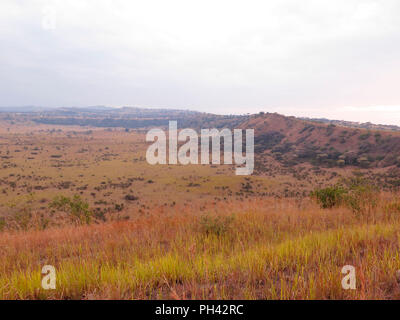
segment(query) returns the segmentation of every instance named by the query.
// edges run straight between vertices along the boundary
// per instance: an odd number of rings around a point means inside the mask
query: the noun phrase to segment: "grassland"
[[[225,201],[231,199],[239,200],[247,197],[262,196],[280,197],[285,196],[306,196],[316,186],[325,184],[334,180],[333,169],[322,170],[318,175],[314,174],[308,165],[296,170],[283,168],[272,159],[268,164],[267,174],[247,177],[234,175],[235,166],[229,165],[214,166],[202,165],[178,165],[150,166],[145,159],[146,145],[144,133],[139,131],[129,131],[119,128],[87,128],[38,125],[24,122],[12,124],[0,122],[0,215],[0,230],[4,225],[9,229],[15,230],[67,225],[70,221],[64,215],[49,209],[49,205],[54,198],[61,195],[70,197],[78,195],[87,202],[96,214],[92,217],[99,222],[129,219],[150,212],[161,205],[172,206],[185,203],[189,204],[194,201],[203,203]],[[344,175],[348,174],[347,169],[341,169]]]
[[[322,209],[309,200],[302,203],[288,200],[266,200],[256,199],[212,205],[200,209],[194,205],[175,208],[161,208],[135,220],[111,222],[98,225],[71,227],[41,231],[5,232],[0,235],[1,260],[0,265],[0,298],[5,299],[235,299],[394,299],[400,298],[400,287],[396,273],[400,265],[399,247],[400,221],[398,208],[386,204],[397,200],[381,196],[381,202],[377,209],[358,216],[346,208]],[[41,267],[46,264],[55,265],[57,272],[57,290],[41,290]],[[341,286],[341,267],[349,264],[356,267],[357,290],[343,290]]]
[[[335,183],[343,177],[353,175],[355,168],[315,168],[305,164],[287,168],[269,158],[263,173],[248,177],[234,176],[234,166],[149,166],[144,158],[146,148],[143,132],[114,129],[53,126],[21,123],[0,125],[0,299],[400,299],[399,255],[400,237],[400,195],[395,191],[374,193],[373,205],[356,210],[343,203],[324,210],[308,195],[311,189]],[[56,196],[71,197],[78,195],[94,215],[88,224],[72,219],[70,214],[53,205]],[[56,266],[57,290],[43,290],[41,270],[44,265]],[[341,269],[344,265],[352,265],[356,268],[357,290],[343,290]],[[372,179],[381,169],[377,168],[373,173],[370,169],[357,169],[357,175]],[[368,204],[371,199],[361,196],[361,203]]]

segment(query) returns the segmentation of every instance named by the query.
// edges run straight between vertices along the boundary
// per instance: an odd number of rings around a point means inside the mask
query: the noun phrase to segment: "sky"
[[[32,105],[49,107],[106,105],[189,109],[222,114],[242,114],[263,111],[298,116],[327,118],[400,125],[400,0],[373,1],[363,0],[272,0],[266,1],[204,0],[200,1],[182,0],[138,1],[132,0],[0,0],[0,106],[21,106]]]

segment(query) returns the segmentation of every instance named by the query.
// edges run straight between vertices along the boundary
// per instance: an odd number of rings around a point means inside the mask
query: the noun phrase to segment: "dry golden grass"
[[[387,205],[396,200],[389,196],[382,196],[381,202],[376,210],[358,216],[344,208],[322,210],[310,201],[258,199],[235,201],[202,207],[195,204],[172,208],[162,207],[134,220],[40,231],[4,232],[0,234],[0,299],[250,299],[396,299],[400,297],[400,287],[396,278],[396,272],[400,267],[399,247],[400,223],[399,211],[396,205]],[[55,265],[57,272],[57,290],[41,290],[41,267],[48,264]],[[356,267],[357,289],[345,291],[341,287],[341,268],[348,264]]]
[[[0,299],[301,299],[400,299],[400,287],[395,273],[400,267],[399,249],[400,203],[396,195],[381,193],[378,207],[358,215],[345,208],[323,210],[305,196],[310,188],[330,184],[337,178],[332,176],[333,169],[324,169],[317,176],[310,168],[296,169],[304,176],[296,178],[273,162],[268,162],[265,175],[246,177],[235,176],[231,166],[149,166],[144,159],[146,146],[143,133],[127,132],[120,128],[114,130],[17,124],[12,127],[0,126],[0,155],[2,162],[0,177],[0,269]],[[95,218],[90,226],[72,226],[66,213],[50,211],[49,204],[56,195],[71,196],[78,193],[94,209],[106,210],[104,221]],[[357,290],[348,291],[341,289],[341,267],[349,264],[356,267]],[[57,272],[57,290],[41,289],[41,270],[44,265],[55,265]],[[270,193],[287,198],[292,191],[302,193],[298,198],[269,199]],[[352,169],[336,169],[343,176],[350,176]],[[125,200],[129,194],[139,197],[137,201]],[[29,215],[14,219],[22,211]],[[124,209],[118,211],[115,206],[122,204]]]

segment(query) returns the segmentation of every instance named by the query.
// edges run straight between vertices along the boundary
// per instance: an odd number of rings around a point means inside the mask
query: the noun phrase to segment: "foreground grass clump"
[[[207,216],[194,202],[191,206],[161,207],[149,215],[140,216],[132,220],[35,231],[4,232],[0,234],[0,299],[252,299],[400,299],[400,286],[397,281],[396,272],[400,267],[400,219],[397,207],[398,199],[392,195],[381,195],[380,205],[361,216],[346,207],[326,210],[306,200],[300,207],[295,200],[252,199],[207,206]],[[42,290],[40,269],[45,265],[54,265],[57,271],[57,290]],[[357,289],[346,291],[341,288],[341,270],[344,265],[353,265],[356,269]]]
[[[201,231],[208,235],[215,234],[213,235],[220,236],[227,232],[231,225],[235,217],[231,216],[223,216],[217,215],[213,216],[207,215],[205,215],[201,217],[199,225]]]

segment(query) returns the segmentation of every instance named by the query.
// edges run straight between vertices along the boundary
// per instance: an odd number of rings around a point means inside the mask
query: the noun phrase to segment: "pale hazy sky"
[[[241,113],[267,111],[293,115],[400,124],[400,1],[318,0],[241,1],[227,0],[199,1],[181,0],[140,1],[124,0],[0,0],[0,106],[34,105],[45,106],[83,106],[92,105],[160,107],[180,108],[219,113]]]

